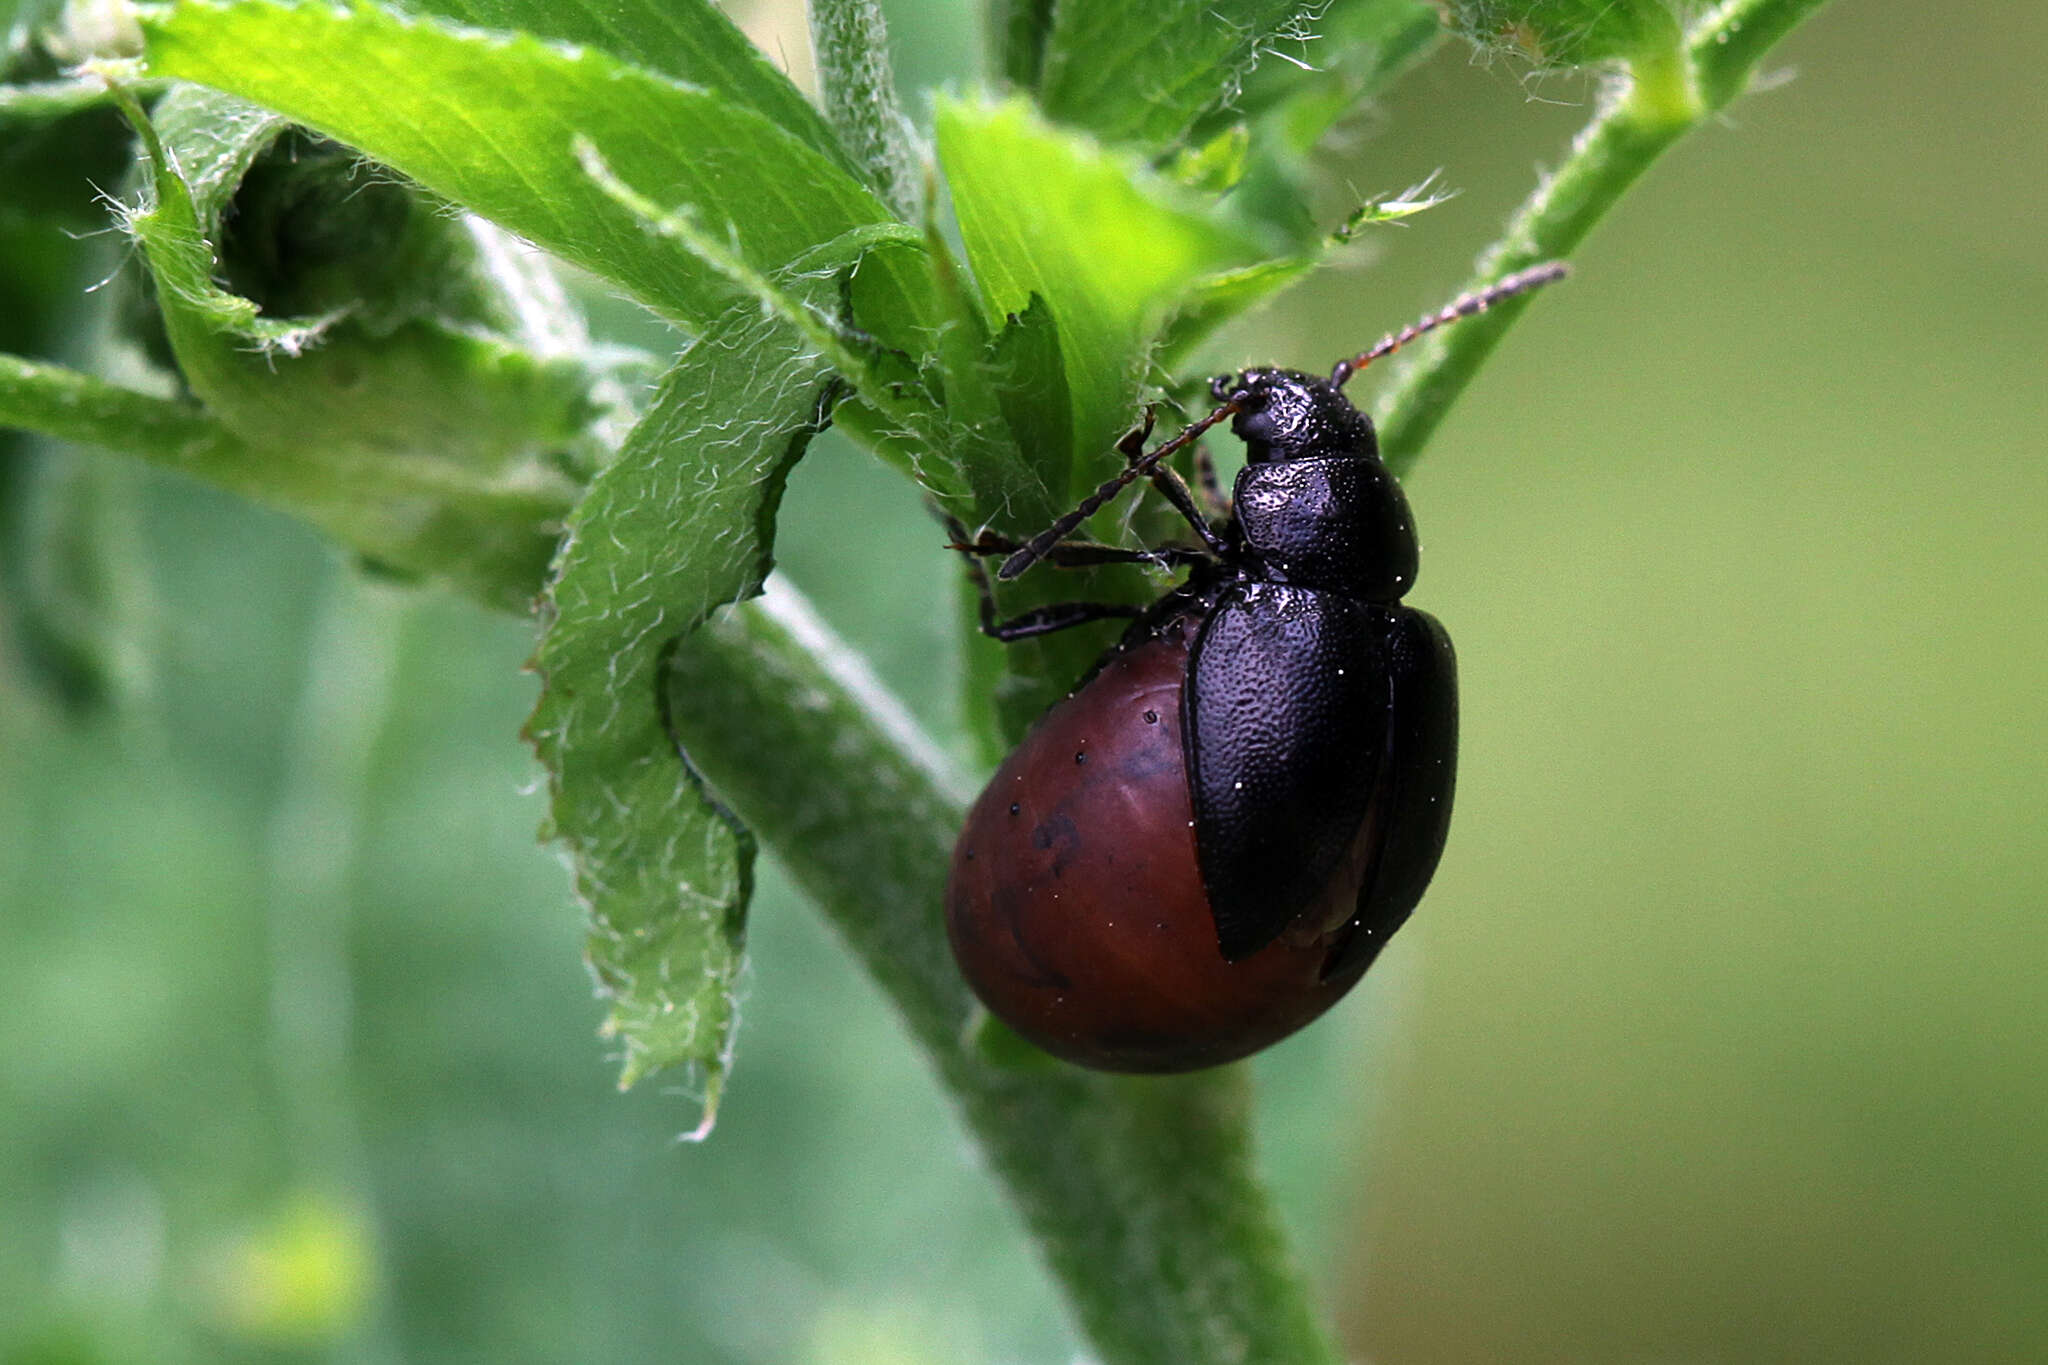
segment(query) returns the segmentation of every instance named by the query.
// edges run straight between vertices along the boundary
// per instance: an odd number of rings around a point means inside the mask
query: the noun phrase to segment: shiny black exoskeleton
[[[1324,968],[1331,975],[1372,954],[1413,909],[1437,864],[1446,838],[1454,778],[1457,710],[1454,660],[1448,636],[1432,616],[1399,603],[1417,576],[1418,546],[1405,495],[1379,460],[1373,425],[1329,381],[1290,370],[1247,371],[1221,398],[1237,406],[1231,429],[1247,443],[1247,463],[1234,485],[1235,534],[1214,576],[1214,598],[1194,645],[1182,703],[1199,861],[1224,957],[1242,959],[1292,929],[1298,936],[1344,935],[1342,950]],[[1359,875],[1356,906],[1338,923],[1294,924],[1334,878],[1349,872]]]
[[[1374,426],[1341,392],[1355,371],[1430,330],[1562,275],[1557,265],[1533,268],[1459,301],[1320,376],[1261,367],[1215,381],[1216,409],[1149,451],[1150,417],[1120,445],[1127,467],[1029,543],[954,532],[982,587],[982,629],[1001,640],[1019,639],[1117,615],[1138,618],[1075,691],[1048,710],[998,769],[969,813],[955,848],[945,904],[949,938],[963,973],[990,1011],[1047,1051],[1084,1065],[1119,1071],[1184,1071],[1241,1058],[1300,1028],[1346,993],[1419,901],[1445,845],[1453,794],[1457,722],[1455,663],[1448,636],[1434,618],[1401,602],[1417,577],[1418,547],[1406,499],[1379,457]],[[999,576],[1011,579],[1041,560],[1072,567],[1121,562],[1187,567],[1187,580],[1149,608],[1073,601],[999,621],[976,555],[1007,555]],[[1186,519],[1201,545],[1132,550],[1067,540],[1087,518],[1136,481],[1149,480]],[[1228,417],[1247,458],[1227,505],[1198,457],[1213,517],[1164,461]]]

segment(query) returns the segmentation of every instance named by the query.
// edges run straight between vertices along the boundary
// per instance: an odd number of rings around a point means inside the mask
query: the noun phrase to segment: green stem
[[[245,492],[241,472],[253,459],[245,445],[198,407],[122,388],[70,369],[0,353],[0,427],[12,427],[122,452]]]
[[[951,846],[965,805],[957,784],[895,703],[789,588],[772,579],[766,595],[694,634],[678,649],[672,682],[678,732],[692,760],[748,824],[770,843],[897,1006],[1037,1239],[1106,1365],[1332,1365],[1339,1359],[1286,1252],[1265,1194],[1251,1174],[1248,1085],[1241,1067],[1173,1079],[1108,1077],[1057,1064],[1011,1067],[965,1040],[975,1008],[946,947],[941,908]],[[760,762],[762,753],[802,756],[803,761]]]
[[[267,1053],[295,1180],[302,1188],[336,1202],[341,1216],[357,1220],[374,1241],[377,1212],[366,1193],[375,1188],[353,1083],[351,929],[360,905],[353,891],[377,745],[391,715],[402,625],[414,598],[335,565],[328,573],[310,642],[305,681],[296,700],[265,844],[269,1002]],[[367,1309],[326,1358],[336,1365],[381,1365],[401,1359],[383,1286],[373,1284]]]
[[[1621,196],[1666,149],[1746,90],[1764,53],[1825,0],[1729,0],[1707,14],[1689,30],[1681,50],[1644,56],[1607,92],[1593,121],[1581,131],[1565,161],[1525,201],[1499,239],[1482,257],[1466,289],[1478,289],[1518,269],[1570,254]],[[1399,477],[1407,475],[1452,404],[1530,300],[1523,295],[1428,339],[1381,405],[1380,436],[1388,464]]]
[[[287,451],[258,447],[244,440],[204,408],[117,386],[73,370],[0,353],[0,428],[14,427],[94,446],[165,467],[298,516],[390,569],[445,583],[496,608],[527,611],[554,550],[571,491],[566,482],[494,484],[430,458],[313,446]]]
[[[862,169],[871,187],[903,221],[916,221],[920,195],[920,160],[911,142],[910,123],[901,110],[889,58],[885,18],[876,0],[809,0],[810,24],[822,106],[852,163]]]
[[[106,85],[90,79],[71,79],[0,86],[0,119],[51,120],[115,102]],[[166,82],[141,80],[132,82],[133,89],[144,98],[153,97]]]
[[[1719,111],[1747,90],[1764,56],[1797,25],[1822,6],[1825,0],[1728,0],[1707,13],[1689,30],[1688,43],[1702,100],[1708,112]]]

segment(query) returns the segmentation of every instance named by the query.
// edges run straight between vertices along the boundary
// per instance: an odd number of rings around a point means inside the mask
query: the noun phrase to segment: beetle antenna
[[[1339,389],[1358,371],[1400,349],[1423,335],[1462,319],[1474,316],[1511,297],[1529,292],[1560,279],[1570,272],[1562,261],[1551,261],[1509,275],[1487,287],[1462,295],[1437,313],[1426,316],[1398,332],[1387,336],[1367,351],[1338,362],[1331,373],[1330,383]]]
[[[1129,462],[1119,474],[1103,483],[1072,510],[1029,541],[1003,562],[997,574],[998,580],[1009,581],[1022,574],[1131,483],[1151,475],[1164,459],[1190,444],[1223,419],[1240,411],[1237,402],[1225,402],[1143,455]]]

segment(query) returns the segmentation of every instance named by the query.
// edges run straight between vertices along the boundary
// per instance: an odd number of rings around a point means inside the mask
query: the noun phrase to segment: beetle
[[[1120,443],[1125,469],[1028,543],[951,528],[980,592],[982,630],[1008,642],[1115,616],[1136,619],[1075,689],[1046,712],[1000,766],[970,810],[953,852],[945,904],[948,938],[963,975],[990,1012],[1045,1052],[1088,1067],[1119,1072],[1182,1072],[1238,1060],[1298,1030],[1350,990],[1419,901],[1444,848],[1453,796],[1458,705],[1452,644],[1436,619],[1400,601],[1415,581],[1419,550],[1405,495],[1380,460],[1373,422],[1342,393],[1355,372],[1427,332],[1563,276],[1557,262],[1512,275],[1338,363],[1328,378],[1261,366],[1212,382],[1216,408],[1147,452],[1153,412]],[[1187,570],[1186,578],[1149,607],[1071,601],[999,621],[982,559],[1001,555],[1003,580],[1044,562],[1070,567],[1130,561]],[[1200,544],[1133,550],[1068,541],[1086,519],[1138,480],[1149,480],[1186,518]],[[1165,460],[1227,417],[1247,456],[1226,507],[1198,449],[1197,470],[1220,516],[1213,522]]]

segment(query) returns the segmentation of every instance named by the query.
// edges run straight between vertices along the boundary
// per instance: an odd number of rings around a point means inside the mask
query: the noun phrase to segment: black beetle
[[[1077,689],[1047,712],[996,773],[970,813],[955,848],[946,902],[949,938],[963,973],[988,1008],[1024,1037],[1059,1057],[1103,1070],[1172,1073],[1242,1058],[1301,1027],[1349,990],[1418,902],[1444,849],[1454,785],[1457,711],[1454,659],[1448,635],[1432,617],[1399,601],[1416,579],[1418,547],[1405,496],[1379,459],[1374,425],[1340,391],[1354,372],[1425,332],[1563,275],[1557,263],[1511,275],[1339,364],[1328,379],[1261,367],[1213,383],[1218,408],[1147,452],[1151,416],[1121,444],[1127,468],[1030,543],[953,534],[982,587],[982,629],[1010,641],[1116,615],[1138,618]],[[1188,579],[1148,609],[1077,601],[998,621],[977,556],[1002,554],[1006,579],[1042,560],[1067,566],[1141,561],[1189,568]],[[1135,551],[1065,541],[1087,517],[1136,480],[1149,478],[1185,516],[1203,543]],[[1247,451],[1228,509],[1214,524],[1163,460],[1227,417]],[[1205,464],[1199,465],[1212,502],[1221,503]]]

